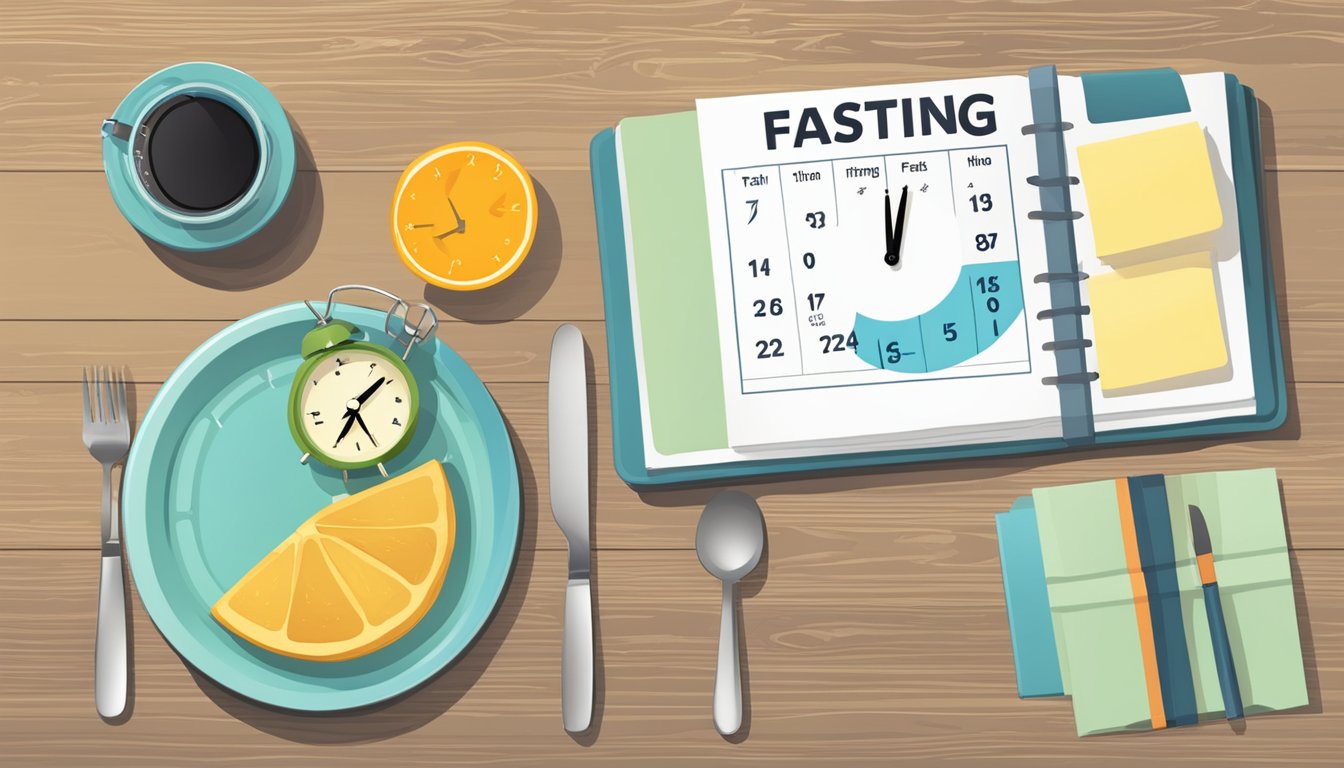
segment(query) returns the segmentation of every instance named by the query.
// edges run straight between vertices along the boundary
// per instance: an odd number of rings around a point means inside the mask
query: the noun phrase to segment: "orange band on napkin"
[[[1154,635],[1146,582],[1143,572],[1134,520],[1128,480],[1124,477],[1115,480],[1122,536],[1138,625],[1138,631],[1152,725],[1154,730],[1165,728],[1167,724],[1163,702],[1156,655]]]

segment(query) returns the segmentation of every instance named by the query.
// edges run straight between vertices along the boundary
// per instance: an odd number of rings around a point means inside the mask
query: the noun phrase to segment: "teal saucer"
[[[229,247],[251,236],[269,223],[284,203],[292,184],[296,165],[296,146],[288,117],[278,100],[259,81],[236,69],[211,62],[191,62],[172,66],[153,74],[134,88],[115,110],[110,119],[133,126],[169,93],[197,84],[237,96],[236,108],[259,122],[265,151],[254,188],[240,201],[219,214],[204,216],[179,216],[152,202],[137,179],[131,143],[104,130],[101,141],[104,170],[113,199],[125,218],[144,236],[181,251],[205,251]]]
[[[339,472],[314,463],[302,464],[285,420],[289,387],[300,362],[299,345],[315,318],[301,303],[273,308],[230,325],[191,354],[166,381],[147,410],[126,464],[123,492],[123,538],[138,593],[153,623],[184,660],[220,685],[244,697],[275,707],[311,712],[345,710],[372,705],[416,688],[458,658],[485,627],[500,601],[516,559],[521,527],[519,476],[515,454],[501,414],[481,381],[455,352],[436,338],[414,348],[407,361],[421,389],[420,422],[409,446],[385,465],[394,476],[434,459],[443,463],[456,508],[456,539],[441,594],[424,618],[408,634],[368,656],[337,662],[306,661],[275,654],[235,637],[214,620],[209,610],[222,593],[305,520],[341,494],[356,492],[380,482],[377,469],[352,471],[347,485]],[[371,342],[388,343],[383,312],[337,304],[333,316],[356,324]]]

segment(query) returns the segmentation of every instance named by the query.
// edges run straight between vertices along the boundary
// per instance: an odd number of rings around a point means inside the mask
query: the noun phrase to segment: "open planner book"
[[[1273,428],[1284,419],[1283,375],[1269,254],[1262,241],[1259,136],[1255,97],[1228,74],[1179,75],[1170,69],[1064,77],[1043,66],[1027,75],[701,100],[695,112],[631,118],[594,137],[592,163],[608,331],[617,469],[632,484],[659,484],[766,473],[1056,449],[1069,446]]]

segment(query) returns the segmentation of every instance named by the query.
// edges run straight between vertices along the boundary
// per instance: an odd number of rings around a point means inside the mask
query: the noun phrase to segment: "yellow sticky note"
[[[1223,219],[1214,180],[1208,145],[1197,121],[1080,146],[1077,151],[1080,173],[1098,258],[1211,232],[1221,227]]]
[[[1105,392],[1149,384],[1222,368],[1228,361],[1210,254],[1194,253],[1128,267],[1089,279],[1087,283],[1101,386]]]

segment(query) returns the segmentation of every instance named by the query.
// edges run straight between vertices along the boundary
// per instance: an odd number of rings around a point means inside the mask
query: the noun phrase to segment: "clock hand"
[[[892,266],[898,265],[900,258],[900,248],[904,233],[907,203],[908,199],[908,186],[903,186],[897,212],[895,225],[892,230],[889,248],[886,258],[886,263]]]
[[[354,419],[359,425],[371,442],[375,448],[378,447],[377,441],[372,435],[364,421],[361,415],[356,412],[354,414]]]
[[[358,408],[382,386],[385,381],[385,377],[381,377],[354,400],[354,407],[347,407],[345,417],[346,421],[333,446],[336,447],[339,443],[351,430],[357,420],[361,427],[371,440],[375,440],[369,432],[358,412]],[[378,443],[374,442],[375,448]]]
[[[382,386],[385,381],[385,377],[381,377],[360,395],[355,399],[357,404],[362,405],[378,388]],[[348,409],[348,413],[352,411],[352,409]]]
[[[346,421],[344,426],[333,445],[333,448],[337,447],[339,443],[350,431],[355,421],[358,416],[357,412],[353,411],[347,410]]]
[[[885,244],[886,251],[884,257],[884,261],[889,265],[893,266],[897,263],[898,258],[895,254],[892,237],[893,225],[893,217],[889,190],[884,190],[884,205],[885,219],[883,233],[883,240]]]
[[[466,229],[466,220],[460,217],[451,198],[447,199],[456,221],[455,228],[433,236],[436,240],[441,240],[453,234],[464,233]]]

